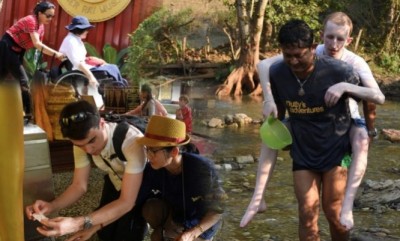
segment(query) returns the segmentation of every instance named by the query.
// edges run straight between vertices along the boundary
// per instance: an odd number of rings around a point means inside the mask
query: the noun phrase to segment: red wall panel
[[[150,15],[153,11],[162,5],[162,0],[131,0],[131,1],[125,10],[115,17],[104,22],[94,23],[96,27],[91,30],[86,41],[95,46],[100,53],[104,44],[108,43],[119,50],[128,46],[129,44],[129,39],[128,34],[132,33],[144,19]],[[0,33],[1,35],[16,21],[20,18],[25,16],[31,14],[34,7],[37,1],[27,0],[3,0],[3,7],[0,13]],[[52,21],[50,25],[46,26],[46,30],[44,40],[45,44],[53,48],[58,49],[63,39],[68,32],[65,28],[71,21],[72,17],[61,8],[56,1],[51,1],[57,6],[56,11],[56,16]]]

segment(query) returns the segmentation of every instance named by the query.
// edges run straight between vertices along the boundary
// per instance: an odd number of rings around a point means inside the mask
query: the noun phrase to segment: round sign
[[[123,11],[129,4],[131,0],[58,0],[59,5],[69,14],[72,16],[76,16],[79,15],[84,16],[88,18],[90,22],[100,22],[105,21],[114,17]]]

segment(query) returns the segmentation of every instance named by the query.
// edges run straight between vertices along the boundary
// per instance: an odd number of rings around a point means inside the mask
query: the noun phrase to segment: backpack
[[[128,132],[130,125],[134,126],[138,129],[143,133],[144,133],[147,125],[147,120],[144,119],[136,116],[109,115],[107,115],[103,118],[108,122],[114,122],[118,123],[114,131],[112,139],[113,144],[115,152],[116,153],[109,156],[112,158],[118,157],[118,158],[123,161],[127,161],[122,151],[122,144],[125,139],[126,133]]]
[[[111,159],[117,157],[122,161],[127,161],[122,151],[122,144],[129,129],[129,126],[132,125],[138,129],[143,133],[145,133],[146,126],[148,121],[142,118],[137,116],[119,115],[107,115],[103,118],[109,122],[116,122],[118,123],[114,131],[112,139],[115,153],[110,156]],[[183,146],[182,147],[181,151],[189,153],[200,154],[198,148],[193,143],[189,142],[189,143]]]

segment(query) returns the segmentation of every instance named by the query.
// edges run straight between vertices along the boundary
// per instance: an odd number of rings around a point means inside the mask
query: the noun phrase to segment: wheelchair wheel
[[[57,78],[55,82],[55,84],[56,86],[61,83],[65,83],[74,85],[75,84],[88,82],[88,80],[85,75],[80,71],[74,70],[72,71],[71,71],[64,73]]]
[[[56,81],[55,80],[55,84],[54,88],[57,88],[58,85],[69,85],[73,87],[75,91],[75,97],[79,99],[81,99],[82,94],[83,95],[90,95],[94,97],[97,107],[101,107],[104,103],[103,98],[103,96],[99,94],[99,90],[96,86],[88,85],[88,80],[84,74],[84,73],[78,70],[74,70],[65,73],[58,77]]]

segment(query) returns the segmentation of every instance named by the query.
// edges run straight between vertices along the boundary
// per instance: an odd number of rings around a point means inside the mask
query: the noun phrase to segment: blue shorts
[[[357,126],[355,127],[365,128],[367,130],[366,122],[364,118],[354,118],[356,119],[352,119],[353,125]]]

